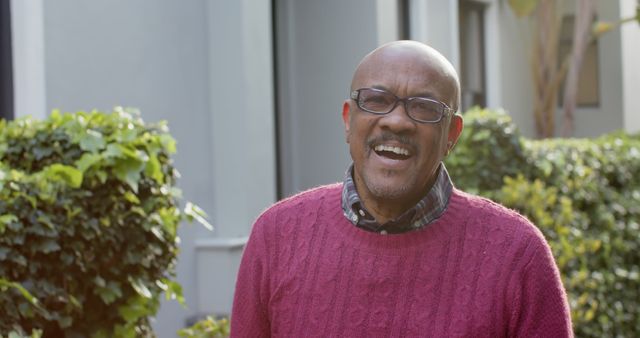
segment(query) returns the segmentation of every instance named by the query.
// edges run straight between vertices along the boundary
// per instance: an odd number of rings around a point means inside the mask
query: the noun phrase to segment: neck
[[[373,195],[356,176],[355,183],[361,202],[366,209],[375,219],[379,224],[383,224],[387,222],[395,219],[414,206],[418,203],[433,186],[435,181],[435,177],[426,184],[425,188],[420,190],[420,193],[414,196],[404,196],[396,198],[386,198]]]
[[[401,215],[407,210],[417,203],[417,201],[414,203],[409,202],[405,203],[397,201],[383,201],[374,199],[366,198],[361,195],[361,200],[364,206],[372,215],[378,223],[383,224],[387,222],[397,218]]]

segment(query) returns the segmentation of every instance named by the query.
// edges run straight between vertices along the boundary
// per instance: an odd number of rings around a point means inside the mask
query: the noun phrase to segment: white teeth
[[[378,145],[373,149],[376,151],[385,151],[392,152],[399,155],[409,156],[409,152],[408,150],[403,148],[390,146],[382,145]]]

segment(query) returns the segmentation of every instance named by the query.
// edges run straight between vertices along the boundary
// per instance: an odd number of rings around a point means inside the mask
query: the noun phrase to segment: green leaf
[[[35,306],[39,306],[39,304],[38,299],[34,297],[31,293],[21,285],[18,283],[9,281],[3,278],[0,278],[0,290],[7,288],[13,288],[17,289],[28,302]]]
[[[196,205],[190,202],[187,202],[184,209],[184,213],[189,217],[196,220],[207,229],[211,231],[213,230],[213,226],[207,221],[208,215],[200,208]]]
[[[34,245],[34,249],[37,251],[42,252],[46,254],[60,250],[60,247],[58,243],[54,240],[50,239],[47,239],[43,241]]]
[[[106,286],[106,282],[105,281],[102,277],[98,276],[97,275],[94,279],[94,283],[99,287],[104,287]]]
[[[143,282],[139,279],[135,279],[129,278],[130,284],[139,295],[146,298],[150,298],[152,297],[152,293],[151,292]]]
[[[15,215],[11,214],[3,214],[5,215],[0,215],[0,234],[4,233],[6,226],[13,222],[16,222],[18,219]]]
[[[122,297],[122,291],[118,283],[113,281],[109,281],[104,287],[98,287],[95,292],[100,296],[104,303],[108,305],[113,303],[117,299]],[[93,281],[97,283],[99,281],[95,280]]]
[[[183,306],[187,306],[183,295],[183,291],[182,287],[179,283],[166,279],[162,279],[155,282],[165,292],[165,296],[167,300],[176,300]]]
[[[166,150],[169,154],[172,154],[176,152],[176,142],[174,138],[171,135],[167,134],[163,134],[159,136],[160,138],[161,143]]]
[[[515,14],[519,17],[523,17],[531,15],[536,8],[538,4],[538,0],[508,0],[509,5]]]
[[[138,197],[133,193],[129,191],[126,191],[123,196],[125,200],[133,204],[140,204],[140,201]]]
[[[70,317],[72,316],[63,316],[59,317],[57,321],[58,321],[60,327],[64,329],[65,328],[70,327],[73,322],[73,319]]]
[[[64,182],[73,188],[79,188],[82,184],[83,177],[83,173],[79,170],[74,167],[56,163],[50,166],[45,169],[45,175],[51,178],[56,180],[60,180]]]
[[[124,305],[118,308],[118,312],[123,319],[127,322],[135,322],[140,318],[149,315],[152,309],[149,303],[150,299],[142,296],[140,296],[130,298],[126,305]]]
[[[114,167],[114,172],[117,178],[126,183],[132,188],[134,192],[138,192],[138,183],[140,179],[142,170],[144,166],[144,162],[136,158],[127,157],[122,159],[118,160]]]
[[[75,162],[75,166],[83,173],[101,160],[102,160],[102,156],[98,154],[92,153],[86,153],[82,155],[82,157]]]
[[[81,149],[87,151],[94,153],[105,147],[105,141],[103,136],[100,132],[90,129],[85,131],[87,132],[80,137],[79,144]]]
[[[150,155],[145,168],[145,174],[150,177],[154,179],[158,184],[162,184],[163,182],[164,176],[161,169],[161,165],[156,155]]]

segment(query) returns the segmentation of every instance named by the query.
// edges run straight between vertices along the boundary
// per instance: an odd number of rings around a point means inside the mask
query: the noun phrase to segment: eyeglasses
[[[400,101],[404,104],[405,111],[412,120],[423,123],[439,123],[443,118],[452,114],[453,110],[445,104],[439,101],[427,98],[419,97],[410,97],[400,98],[393,94],[385,90],[373,88],[361,88],[351,92],[351,98],[355,101],[360,109],[373,114],[382,115],[387,114],[394,110]]]

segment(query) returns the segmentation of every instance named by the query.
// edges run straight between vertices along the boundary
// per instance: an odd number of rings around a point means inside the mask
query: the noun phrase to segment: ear
[[[350,122],[350,102],[349,100],[345,100],[343,104],[342,117],[345,128],[345,134],[346,142],[349,143]]]
[[[462,116],[458,114],[452,115],[449,127],[447,143],[446,156],[450,153],[455,146],[460,136],[463,129],[464,122]]]

